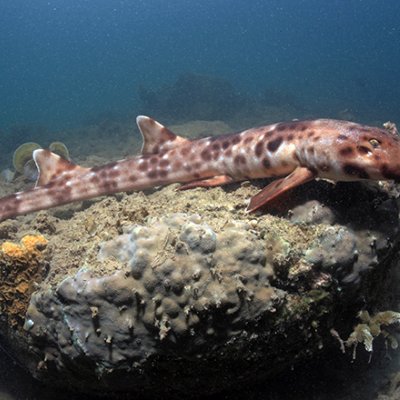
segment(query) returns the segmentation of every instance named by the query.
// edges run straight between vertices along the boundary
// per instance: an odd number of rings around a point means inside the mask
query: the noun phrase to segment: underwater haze
[[[15,151],[22,143],[51,148],[56,144],[65,147],[66,157],[79,165],[91,167],[138,154],[143,143],[134,122],[137,114],[149,115],[185,137],[219,135],[260,125],[296,119],[334,118],[380,126],[388,120],[400,125],[400,0],[41,0],[0,0],[0,197],[31,188],[39,175],[29,145],[29,158],[21,157],[19,170]],[[390,374],[399,373],[400,352],[390,358],[374,356],[371,363],[362,358],[351,363],[347,361],[316,360],[289,372],[282,378],[242,389],[247,392],[216,395],[208,400],[268,399],[325,400],[389,400],[377,394],[388,385]],[[9,358],[0,338],[0,400],[98,399],[45,387]],[[13,239],[34,230],[49,229],[49,236],[67,235],[78,226],[71,222],[71,228],[53,232],[53,220],[69,221],[76,211],[73,207],[51,215],[47,229],[47,217],[5,222],[0,239]],[[91,241],[101,219],[94,210],[93,216],[87,211],[84,224]],[[366,173],[347,164],[347,175]],[[11,205],[19,204],[20,193],[7,198]],[[78,212],[89,210],[92,203],[86,201]],[[134,218],[150,215],[144,207]],[[385,232],[391,226],[383,220],[381,228]],[[71,260],[78,252],[74,244],[71,248]],[[209,209],[218,216],[219,204],[215,199],[216,208]],[[165,200],[156,206],[164,213]],[[70,181],[66,180],[64,193],[68,193]],[[331,216],[324,206],[320,214]],[[73,232],[78,243],[81,231]],[[329,196],[322,185],[323,199]],[[375,237],[368,248],[376,247]],[[272,140],[278,148],[282,140]],[[237,211],[227,203],[225,209]],[[185,205],[180,212],[192,210]],[[117,228],[124,229],[125,219]],[[167,202],[175,203],[171,194]]]
[[[192,73],[225,79],[240,94],[251,100],[264,96],[273,104],[275,95],[279,106],[291,99],[305,115],[338,117],[350,115],[357,120],[371,122],[399,119],[398,99],[400,94],[399,52],[400,34],[399,24],[400,4],[397,0],[271,0],[267,1],[245,0],[204,0],[198,1],[130,0],[3,0],[0,6],[0,127],[3,131],[20,124],[40,124],[51,129],[62,129],[75,126],[105,113],[123,117],[134,116],[136,111],[148,113],[140,96],[140,88],[157,91],[161,87],[172,84],[183,74]],[[157,106],[149,110],[157,117]],[[184,115],[170,115],[176,119],[184,119]],[[177,114],[179,110],[175,107],[172,114]],[[188,103],[193,93],[188,93]]]

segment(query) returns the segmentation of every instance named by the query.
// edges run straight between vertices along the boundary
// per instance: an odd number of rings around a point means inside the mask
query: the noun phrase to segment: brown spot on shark
[[[120,174],[120,171],[116,169],[112,168],[114,169],[109,170],[108,173],[108,177],[109,179],[113,179],[117,178]]]
[[[159,169],[159,174],[160,178],[166,178],[168,176],[169,172],[167,170],[161,169],[160,171]]]
[[[156,170],[151,170],[147,172],[147,177],[151,179],[155,179],[157,176],[158,175]]]
[[[253,137],[251,136],[249,136],[245,138],[243,142],[244,145],[248,145],[249,143],[253,141]]]
[[[164,168],[170,165],[170,161],[167,159],[162,159],[159,164],[160,166],[160,167]]]
[[[268,157],[265,157],[262,162],[264,168],[268,169],[271,168],[271,163]]]
[[[230,146],[230,142],[226,140],[225,139],[222,143],[222,148],[225,150],[229,148]]]
[[[246,159],[244,155],[238,154],[240,155],[235,156],[234,161],[235,164],[246,164]]]
[[[354,156],[355,154],[354,148],[350,146],[345,146],[347,147],[344,147],[339,150],[339,154],[344,157]]]
[[[183,146],[180,150],[180,154],[184,157],[188,156],[189,152],[190,154],[191,148],[188,146]]]
[[[276,133],[276,131],[274,130],[270,130],[266,132],[264,136],[265,136],[266,139],[271,139],[273,135],[274,136]]]
[[[259,141],[255,147],[255,154],[257,158],[260,158],[263,153],[264,143],[265,142]]]
[[[202,150],[202,151],[200,155],[202,159],[206,161],[210,161],[212,158],[211,152],[207,149],[206,149]]]
[[[283,142],[283,138],[280,136],[273,140],[269,142],[268,141],[267,147],[268,149],[271,153],[276,152],[282,143]]]
[[[138,169],[141,171],[147,171],[148,169],[148,162],[145,160],[142,161],[144,162],[139,163]]]
[[[234,136],[231,140],[231,141],[233,145],[239,144],[241,140],[240,136]]]
[[[211,147],[213,151],[218,152],[220,151],[220,147],[221,147],[219,142],[215,141],[217,142],[214,142],[211,146]]]

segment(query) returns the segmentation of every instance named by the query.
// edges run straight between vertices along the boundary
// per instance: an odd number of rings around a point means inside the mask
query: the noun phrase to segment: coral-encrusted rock
[[[38,292],[33,296],[27,315],[26,327],[37,342],[47,342],[47,362],[62,370],[66,368],[65,357],[71,362],[76,359],[76,369],[82,369],[82,356],[95,364],[92,374],[100,376],[107,372],[105,381],[112,380],[112,371],[132,371],[136,378],[124,382],[125,387],[141,389],[156,371],[166,370],[155,380],[163,386],[194,388],[197,374],[205,374],[219,386],[221,377],[213,376],[231,359],[240,358],[252,359],[256,356],[253,349],[248,348],[248,342],[259,348],[262,343],[257,326],[270,318],[273,322],[276,310],[282,307],[285,292],[271,286],[270,280],[273,276],[272,257],[267,256],[276,252],[280,244],[266,251],[263,239],[244,222],[231,222],[218,234],[198,216],[176,214],[164,218],[149,220],[148,226],[136,226],[127,233],[102,245],[99,254],[101,260],[111,256],[119,258],[125,267],[110,276],[95,278],[93,272],[84,268],[74,276],[64,280],[55,291]],[[173,383],[172,376],[177,374],[188,375],[181,381]],[[207,363],[209,371],[198,367]],[[194,383],[184,382],[190,378]],[[93,376],[97,385],[97,377]]]
[[[331,345],[338,346],[337,338],[332,337],[331,328],[345,334],[350,332],[360,308],[372,306],[381,293],[397,243],[399,223],[397,205],[387,195],[366,188],[346,193],[327,183],[322,196],[312,192],[323,183],[315,183],[307,193],[311,199],[292,209],[290,220],[263,214],[255,216],[245,214],[243,200],[255,189],[245,185],[230,194],[220,189],[200,190],[176,194],[171,187],[146,197],[138,193],[118,200],[106,199],[63,223],[54,221],[54,236],[49,238],[47,258],[50,264],[49,275],[30,299],[23,328],[18,329],[18,356],[36,377],[52,384],[67,385],[76,389],[94,393],[126,391],[155,396],[167,392],[202,395],[234,387],[248,381],[272,376],[296,363],[320,354]],[[181,213],[187,204],[195,204],[193,212]],[[68,254],[69,261],[61,265],[60,254]]]

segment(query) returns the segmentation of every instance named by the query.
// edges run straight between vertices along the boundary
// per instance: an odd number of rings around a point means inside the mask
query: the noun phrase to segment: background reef
[[[238,93],[227,79],[190,73],[179,76],[176,82],[172,85],[153,90],[141,86],[138,93],[141,106],[140,108],[153,115],[158,114],[162,117],[167,118],[171,116],[180,116],[188,121],[195,119],[193,118],[204,120],[228,120],[240,112],[244,113],[250,109],[249,99]]]

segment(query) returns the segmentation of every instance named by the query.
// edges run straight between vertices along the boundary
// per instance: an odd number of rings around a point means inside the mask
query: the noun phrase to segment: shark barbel
[[[33,157],[40,173],[35,188],[9,195],[0,199],[0,221],[15,216],[112,193],[145,189],[177,182],[182,183],[181,189],[216,186],[239,181],[271,177],[278,177],[251,199],[247,210],[252,212],[278,198],[284,193],[297,186],[316,178],[324,178],[337,181],[378,180],[394,180],[400,183],[400,138],[386,130],[357,124],[351,122],[326,119],[280,123],[249,129],[239,133],[190,140],[176,135],[165,127],[149,117],[139,116],[136,121],[144,139],[141,155],[96,167],[86,168],[74,164],[45,149],[34,150]]]

